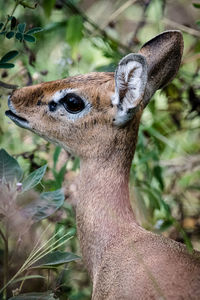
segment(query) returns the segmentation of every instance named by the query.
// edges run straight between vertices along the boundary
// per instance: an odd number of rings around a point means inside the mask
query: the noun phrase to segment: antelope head
[[[92,73],[40,84],[15,90],[9,98],[8,105],[10,110],[6,112],[7,116],[19,126],[32,131],[38,134],[46,139],[59,144],[69,151],[83,158],[105,156],[118,152],[123,148],[134,146],[136,139],[141,113],[156,90],[164,86],[175,76],[180,65],[183,48],[182,34],[178,31],[167,31],[157,36],[145,44],[141,49],[138,54],[130,54],[124,57],[119,63],[116,69],[115,73]]]

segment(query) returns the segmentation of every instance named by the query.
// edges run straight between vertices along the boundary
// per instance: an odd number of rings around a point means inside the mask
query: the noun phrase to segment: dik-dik
[[[200,299],[200,252],[189,253],[184,245],[145,230],[137,224],[129,199],[129,172],[135,149],[140,119],[143,110],[156,90],[162,88],[174,78],[180,66],[183,48],[183,40],[180,31],[167,31],[157,36],[145,44],[137,54],[130,54],[124,57],[119,63],[115,73],[92,73],[22,88],[14,91],[8,101],[9,110],[5,114],[19,126],[28,129],[53,142],[60,145],[66,150],[80,157],[81,161],[76,202],[76,215],[79,240],[84,261],[93,282],[92,300],[102,300],[181,299]]]

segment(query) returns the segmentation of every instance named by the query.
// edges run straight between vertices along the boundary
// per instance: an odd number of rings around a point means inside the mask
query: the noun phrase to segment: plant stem
[[[25,277],[28,275],[28,271],[26,271],[24,277],[24,278],[21,283],[19,288],[19,292],[20,294],[24,283],[26,279]]]
[[[5,244],[6,238],[2,230],[0,228],[0,235],[2,238]]]
[[[17,89],[18,87],[18,85],[15,85],[7,83],[0,81],[0,87],[2,87],[8,89]]]
[[[72,236],[62,242],[58,244],[57,245],[58,241],[59,241],[64,238],[67,234],[65,234],[65,235],[61,237],[56,241],[49,245],[46,249],[42,251],[36,256],[31,258],[31,260],[27,263],[26,268],[27,269],[31,267],[32,265],[45,256],[51,252],[53,252],[53,251],[67,242],[72,238],[74,237]]]
[[[34,252],[31,257],[28,257],[28,258],[17,272],[2,288],[0,291],[0,295],[7,287],[7,286],[11,284],[19,274],[27,270],[37,261],[44,256],[53,251],[57,248],[59,247],[71,239],[73,236],[70,237],[59,244],[55,246],[54,245],[60,240],[65,237],[68,233],[66,234],[60,238],[55,242],[52,243],[47,249],[42,251],[41,254],[40,252],[36,258],[35,256],[38,251]],[[49,249],[53,246],[54,246],[52,249]]]
[[[2,236],[4,243],[4,262],[3,266],[4,274],[4,286],[6,286],[8,281],[8,250],[9,252],[8,245],[8,226],[6,223],[6,234],[5,236],[3,232],[2,231],[1,229],[0,231],[0,235]],[[3,300],[6,300],[7,298],[7,288],[5,288],[3,292]]]
[[[8,16],[5,24],[2,30],[2,32],[5,31],[9,21],[9,17],[12,17],[15,12],[16,9],[19,4],[19,0],[16,0],[15,6],[14,7],[12,11],[10,16]]]
[[[47,270],[48,273],[46,274],[48,274],[47,279],[47,292],[49,290],[50,280],[50,269]]]

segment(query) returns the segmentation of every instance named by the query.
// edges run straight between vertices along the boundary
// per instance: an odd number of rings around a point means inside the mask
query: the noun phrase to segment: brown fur
[[[119,127],[113,124],[117,108],[111,104],[111,96],[113,95],[115,86],[113,73],[94,73],[41,84],[14,91],[11,101],[18,115],[28,120],[32,130],[44,137],[62,145],[66,149],[68,149],[81,157],[81,164],[76,202],[77,228],[84,261],[93,281],[93,300],[112,300],[167,299],[200,299],[200,252],[189,253],[184,245],[145,230],[137,224],[130,204],[128,184],[130,167],[136,145],[137,135],[142,109],[146,104],[153,92],[174,77],[180,64],[180,58],[182,54],[183,42],[179,32],[166,32],[156,38],[142,48],[141,53],[146,57],[149,68],[149,78],[143,105],[139,105],[133,116],[132,120],[123,126]],[[78,119],[74,122],[68,120],[57,113],[48,114],[48,105],[54,92],[65,88],[75,88],[80,96],[84,96],[92,105],[91,111],[83,117]]]

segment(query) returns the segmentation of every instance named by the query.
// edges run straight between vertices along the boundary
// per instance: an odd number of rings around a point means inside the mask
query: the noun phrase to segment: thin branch
[[[183,157],[179,157],[174,159],[168,160],[164,160],[160,161],[160,165],[167,168],[167,173],[172,174],[176,174],[194,171],[196,171],[200,169],[200,156],[199,154],[197,155],[192,155]]]
[[[151,0],[148,0],[145,4],[144,6],[141,20],[138,22],[137,23],[136,29],[135,30],[133,34],[131,40],[130,38],[129,44],[128,42],[129,47],[133,47],[135,44],[135,42],[137,39],[138,32],[143,28],[146,23],[146,13],[149,6],[151,2]]]
[[[163,18],[162,22],[166,25],[169,25],[178,29],[191,35],[198,37],[200,37],[200,31],[197,30],[189,27],[182,24],[180,24],[167,18]]]
[[[19,1],[17,0],[13,9],[10,16],[11,18],[15,12],[16,9],[19,4]],[[5,31],[7,26],[10,19],[9,20],[9,16],[8,16],[6,21],[4,27],[3,27],[1,32]]]
[[[111,14],[108,20],[105,20],[107,21],[102,24],[104,25],[101,25],[101,28],[102,30],[105,29],[106,26],[111,22],[112,22],[121,14],[128,8],[132,5],[138,1],[139,0],[129,0],[122,5],[115,11]]]
[[[110,41],[117,45],[126,52],[132,52],[132,50],[126,45],[125,45],[118,40],[112,37],[103,29],[102,29],[85,14],[82,10],[72,3],[72,1],[68,0],[61,0],[61,1],[63,5],[68,7],[73,13],[78,14],[82,17],[85,22],[92,26],[94,30],[95,30],[105,38]],[[92,30],[87,29],[88,33],[89,31],[91,35],[92,34],[94,33],[90,31]]]
[[[4,82],[0,81],[0,87],[2,87],[8,89],[17,89],[18,87],[18,85],[9,84]]]
[[[197,53],[189,57],[185,57],[182,62],[181,64],[183,65],[189,63],[190,63],[199,59],[200,59],[200,53]]]

